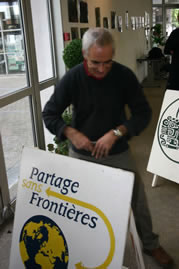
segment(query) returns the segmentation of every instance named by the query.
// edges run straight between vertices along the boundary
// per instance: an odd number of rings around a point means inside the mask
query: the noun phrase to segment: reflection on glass
[[[1,1],[0,4],[0,76],[0,96],[5,95],[17,90],[17,86],[20,88],[27,86],[26,69],[25,57],[24,42],[20,12],[19,1],[17,0],[11,1]],[[17,82],[16,76],[20,78],[18,84]],[[14,78],[15,80],[16,83],[14,83]]]
[[[5,159],[6,168],[7,172],[9,188],[17,182],[18,180],[22,148],[25,146],[34,146],[31,116],[30,109],[29,96],[23,99],[16,102],[5,107],[0,109],[0,121],[2,140]],[[11,201],[13,198],[11,194],[11,196]]]
[[[3,48],[2,37],[2,33],[0,31],[0,54],[3,53]]]
[[[23,62],[23,66],[24,64],[24,58],[23,37],[21,32],[20,19],[20,13],[17,1],[8,1],[6,2],[2,2],[0,6],[0,14],[1,14],[0,18],[1,24],[0,22],[1,28],[1,43],[2,51],[4,47],[4,51],[0,52],[2,53],[6,52],[5,53],[7,56],[10,52],[12,56],[13,54],[13,58],[17,66],[19,61]],[[19,52],[21,55],[21,59],[19,59]],[[7,68],[6,73],[10,72]],[[16,71],[18,71],[18,68],[16,68]]]
[[[51,34],[49,20],[49,16],[48,1],[46,0],[31,0],[31,4],[33,21],[35,39],[36,55],[37,59],[37,63],[39,80],[40,82],[48,79],[53,77],[54,76],[53,67],[52,46]]]
[[[24,50],[23,46],[22,37],[20,34],[22,32],[17,30],[15,31],[9,31],[4,33],[5,49],[5,50],[7,53],[10,52],[15,52],[13,53],[17,52],[22,51]]]
[[[48,101],[54,90],[54,86],[50,87],[40,92],[41,99],[41,103],[42,109],[42,111],[44,107],[47,101]],[[47,150],[47,145],[50,143],[55,143],[53,142],[54,136],[55,135],[52,135],[46,128],[44,124],[44,128],[45,142],[46,148]]]
[[[4,73],[5,71],[5,64],[4,55],[3,54],[1,55],[0,53],[0,74]]]

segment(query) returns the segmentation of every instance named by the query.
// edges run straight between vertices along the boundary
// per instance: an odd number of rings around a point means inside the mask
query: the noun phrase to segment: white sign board
[[[68,157],[51,153],[36,149],[25,148],[22,154],[20,178],[18,185],[18,190],[13,233],[10,260],[10,269],[33,268],[67,268],[72,269],[77,268],[107,268],[111,269],[122,268],[130,207],[134,177],[133,173]]]
[[[153,143],[149,160],[147,170],[155,174],[175,182],[179,183],[179,91],[167,90],[165,94],[157,126]]]
[[[136,227],[135,222],[134,216],[132,211],[131,209],[131,214],[129,220],[129,229],[132,242],[132,243],[135,253],[137,264],[137,268],[140,269],[145,269],[145,265],[144,263],[142,251],[141,242],[138,235]]]

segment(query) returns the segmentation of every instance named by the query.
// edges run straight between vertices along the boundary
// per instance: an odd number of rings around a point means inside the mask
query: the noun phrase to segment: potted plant
[[[151,29],[152,33],[151,35],[153,46],[164,46],[165,44],[165,36],[163,34],[162,30],[162,26],[161,24],[158,24],[154,25]]]

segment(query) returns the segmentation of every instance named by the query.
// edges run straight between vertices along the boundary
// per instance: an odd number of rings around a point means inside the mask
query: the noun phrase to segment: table
[[[162,77],[161,76],[161,72],[160,70],[163,63],[164,65],[165,61],[165,57],[155,59],[151,59],[148,57],[140,57],[142,58],[138,58],[137,61],[139,63],[147,62],[148,70],[148,75],[146,79],[144,80],[143,85],[145,87],[160,87],[160,85],[159,81]]]

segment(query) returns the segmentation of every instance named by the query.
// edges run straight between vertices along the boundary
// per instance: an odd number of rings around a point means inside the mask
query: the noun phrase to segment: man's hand
[[[92,157],[93,155],[96,159],[104,157],[107,157],[112,147],[120,137],[115,136],[113,130],[110,130],[99,139],[98,139],[92,152]],[[115,127],[121,131],[122,135],[126,135],[128,131],[125,125],[120,125],[120,126]]]
[[[103,136],[99,139],[98,139],[92,152],[92,156],[95,156],[96,159],[103,158],[101,157],[106,157],[111,149],[113,145],[119,138],[116,136],[114,134],[112,130],[111,130],[108,132]]]
[[[84,149],[84,150],[92,152],[94,147],[94,146],[90,140],[89,140],[87,136],[86,136],[82,133],[74,128],[68,126],[66,127],[65,127],[64,131],[64,135],[68,138],[77,149]]]

